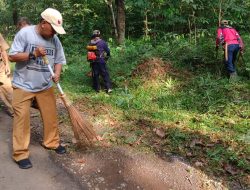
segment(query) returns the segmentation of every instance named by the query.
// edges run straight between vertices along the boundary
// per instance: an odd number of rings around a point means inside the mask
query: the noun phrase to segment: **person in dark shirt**
[[[91,62],[92,74],[93,83],[93,87],[96,92],[99,92],[100,90],[100,86],[99,75],[101,75],[104,81],[106,92],[108,93],[112,92],[111,83],[109,74],[108,69],[106,64],[106,60],[110,57],[110,50],[107,44],[100,36],[100,31],[98,30],[94,30],[92,36],[91,35],[91,40],[89,44],[90,47],[96,46],[97,49],[95,51],[95,60],[94,58]]]

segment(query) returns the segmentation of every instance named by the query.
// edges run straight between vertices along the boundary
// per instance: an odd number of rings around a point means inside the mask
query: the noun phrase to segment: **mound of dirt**
[[[190,79],[194,76],[190,71],[182,69],[178,69],[174,68],[173,64],[170,62],[163,61],[162,59],[158,58],[151,58],[138,65],[138,67],[132,72],[132,76],[135,78],[138,77],[145,81],[155,81],[160,78],[160,79],[164,79],[166,75],[169,75],[175,78],[177,78],[182,80],[185,82]]]
[[[155,80],[160,77],[164,77],[168,71],[172,70],[172,68],[171,63],[167,63],[162,60],[163,59],[157,58],[154,58],[147,60],[141,64],[139,64],[137,68],[133,71],[132,76],[135,77],[139,77],[143,79],[150,80]]]

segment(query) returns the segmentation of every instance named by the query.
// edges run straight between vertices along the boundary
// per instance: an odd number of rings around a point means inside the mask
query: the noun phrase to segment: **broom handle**
[[[52,76],[53,78],[55,74],[53,70],[48,62],[48,60],[46,56],[44,56],[43,59],[46,65],[47,63],[48,67],[48,68]],[[64,93],[59,83],[60,82],[56,83],[56,85],[61,95],[64,95]]]
[[[64,93],[59,83],[60,82],[56,83],[56,85],[61,95],[64,95]],[[49,64],[48,63],[48,67],[50,72],[52,76],[53,78],[55,74],[54,73],[54,72]]]

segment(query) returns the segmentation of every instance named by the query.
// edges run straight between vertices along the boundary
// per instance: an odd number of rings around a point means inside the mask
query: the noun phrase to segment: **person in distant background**
[[[94,30],[92,36],[91,35],[91,40],[87,47],[90,47],[92,49],[91,47],[94,47],[96,46],[96,49],[92,52],[89,53],[95,53],[94,58],[91,60],[87,59],[92,62],[91,63],[92,71],[93,87],[96,92],[99,92],[100,90],[100,86],[99,75],[101,75],[104,81],[105,87],[105,89],[107,93],[111,93],[112,91],[111,87],[111,83],[109,74],[106,62],[110,56],[110,50],[107,44],[100,36],[100,31],[98,30]]]
[[[21,17],[18,19],[17,26],[18,31],[19,31],[23,28],[31,25],[31,23],[27,17]],[[39,109],[38,102],[37,104],[36,98],[34,98],[31,103],[31,107],[37,109]]]
[[[11,116],[13,116],[12,99],[13,90],[11,82],[10,73],[10,67],[8,57],[6,50],[10,49],[9,48],[9,46],[0,33],[0,97],[7,107],[7,113]]]
[[[20,17],[18,20],[17,25],[17,29],[20,30],[24,27],[31,25],[31,24],[28,18],[26,17]]]
[[[11,116],[13,116],[12,99],[13,94],[13,90],[11,82],[10,73],[11,72],[9,62],[8,56],[6,51],[9,49],[9,46],[4,39],[0,33],[0,97],[7,107],[7,113]],[[26,26],[28,26],[30,25],[30,21],[25,17],[21,17],[18,21],[17,25],[17,29],[19,30]]]
[[[235,63],[238,52],[244,50],[244,45],[242,40],[238,32],[232,27],[228,25],[228,21],[226,20],[222,20],[220,26],[217,31],[216,45],[216,49],[218,49],[220,44],[221,45],[224,46],[225,56],[225,63],[230,79],[235,79],[237,76]]]

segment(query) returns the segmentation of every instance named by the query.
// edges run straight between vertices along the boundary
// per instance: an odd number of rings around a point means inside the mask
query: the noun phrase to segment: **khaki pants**
[[[11,113],[9,114],[13,114],[12,103],[12,98],[13,90],[11,82],[11,79],[4,73],[6,72],[0,72],[0,97],[4,103],[7,107],[9,112]]]
[[[57,148],[59,145],[59,137],[57,116],[56,105],[55,97],[53,88],[48,89],[43,91],[34,93],[28,92],[18,88],[14,88],[13,95],[13,103],[12,103],[14,111],[13,132],[13,160],[18,161],[29,157],[29,152],[28,148],[30,141],[30,107],[32,99],[35,97],[37,101],[42,118],[44,126],[43,131],[43,145],[48,148],[53,149]]]

